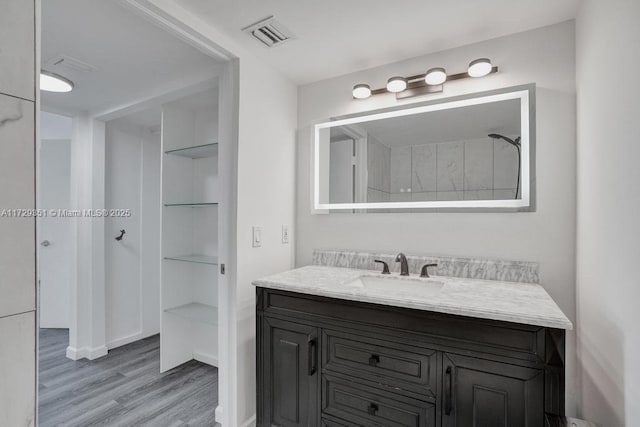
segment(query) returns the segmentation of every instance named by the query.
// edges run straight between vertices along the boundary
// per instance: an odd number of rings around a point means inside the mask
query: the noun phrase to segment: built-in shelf
[[[213,256],[202,255],[196,254],[191,254],[189,255],[165,256],[164,259],[169,260],[187,262],[194,263],[203,264],[218,265],[218,258]]]
[[[196,302],[165,309],[164,312],[189,320],[216,326],[217,324],[218,308],[208,305]]]
[[[194,159],[198,159],[210,157],[217,155],[218,151],[218,142],[213,143],[189,147],[184,148],[165,151],[165,154],[175,155],[189,158]]]
[[[164,206],[167,207],[211,207],[216,206],[219,204],[216,202],[208,202],[204,203],[165,203]]]

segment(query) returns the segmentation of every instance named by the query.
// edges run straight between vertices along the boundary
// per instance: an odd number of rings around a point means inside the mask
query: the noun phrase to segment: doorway
[[[219,294],[225,295],[227,278],[221,264],[232,262],[229,252],[235,238],[229,225],[233,214],[234,189],[229,185],[234,168],[232,129],[234,113],[235,63],[198,43],[195,50],[187,33],[179,36],[155,26],[118,2],[107,0],[64,0],[42,4],[42,68],[65,77],[76,85],[70,93],[41,93],[42,109],[63,114],[70,122],[70,137],[42,141],[38,159],[38,208],[64,211],[67,215],[39,220],[40,263],[39,268],[41,317],[38,412],[39,425],[178,423],[214,426],[221,364],[217,352],[224,340],[224,308],[218,309]],[[172,177],[166,173],[173,168],[177,173]]]
[[[39,245],[38,250],[39,274],[39,307],[40,327],[51,329],[68,329],[70,324],[71,293],[70,289],[71,275],[70,253],[71,247],[71,223],[69,218],[58,214],[70,205],[70,173],[72,125],[72,118],[42,111],[40,115],[39,168],[39,178],[38,207],[48,214],[38,218]]]

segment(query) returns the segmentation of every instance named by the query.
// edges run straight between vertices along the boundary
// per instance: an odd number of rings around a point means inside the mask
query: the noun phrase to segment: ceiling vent
[[[278,46],[296,38],[295,37],[292,32],[285,27],[272,16],[271,16],[242,29],[242,30],[269,48]]]
[[[60,67],[77,71],[87,73],[89,73],[97,70],[97,67],[72,57],[65,55],[60,54],[46,61],[45,65],[47,69],[51,70],[55,67]]]

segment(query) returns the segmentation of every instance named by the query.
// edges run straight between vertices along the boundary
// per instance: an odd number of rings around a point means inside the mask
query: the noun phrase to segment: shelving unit
[[[202,145],[184,148],[174,149],[166,151],[165,150],[165,154],[169,154],[174,155],[185,157],[193,159],[197,159],[211,157],[217,155],[218,149],[218,143],[216,142],[214,143],[204,144]]]
[[[218,248],[218,146],[217,139],[217,120],[215,92],[210,91],[163,105],[162,124],[162,263],[161,288],[161,372],[166,371],[190,360],[195,359],[217,366],[218,312],[217,306]]]
[[[215,326],[217,325],[217,317],[218,311],[216,307],[200,303],[190,303],[179,306],[170,308],[164,310],[165,313],[172,314],[188,320]]]
[[[196,263],[203,264],[218,265],[218,258],[214,256],[210,256],[197,254],[191,254],[189,255],[165,256],[164,259],[167,260]]]
[[[206,202],[208,203],[165,203],[164,206],[167,207],[195,207],[193,208],[202,207],[214,207],[218,205],[218,203],[210,202]]]

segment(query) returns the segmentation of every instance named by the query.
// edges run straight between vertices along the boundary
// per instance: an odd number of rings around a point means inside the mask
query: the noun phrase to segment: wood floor
[[[159,371],[159,339],[157,335],[113,350],[105,357],[92,361],[87,360],[73,361],[66,358],[65,353],[68,342],[68,329],[40,329],[40,342],[39,425],[43,427],[54,426],[215,426],[214,413],[218,400],[218,373],[216,368],[195,361],[191,361],[162,375]]]

